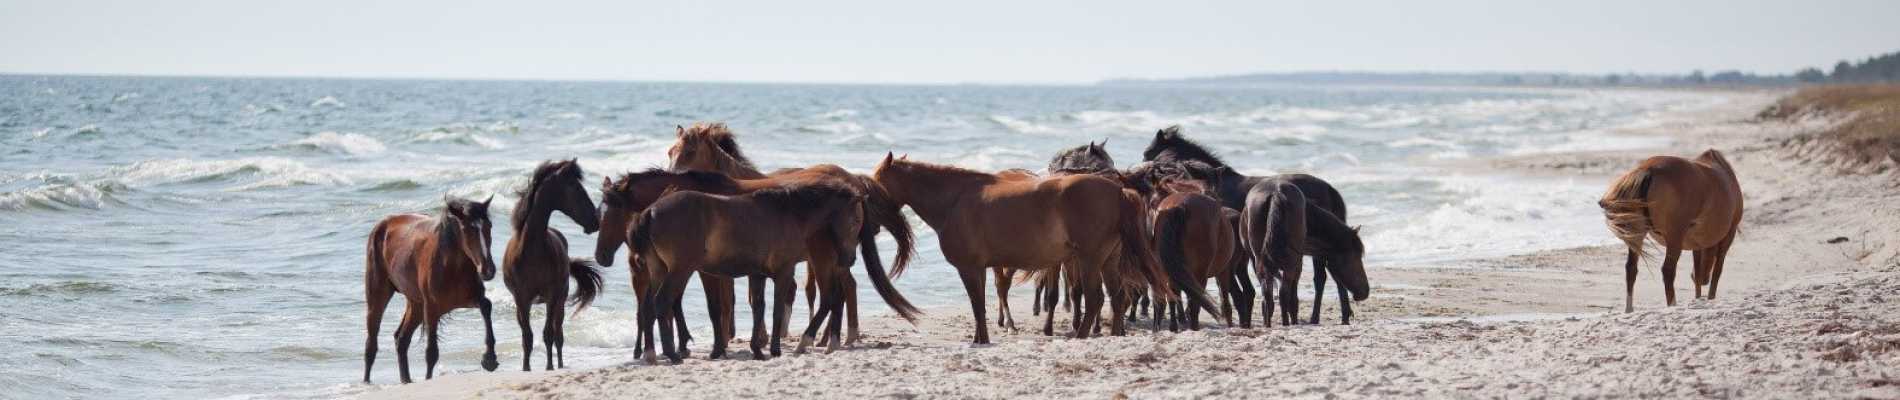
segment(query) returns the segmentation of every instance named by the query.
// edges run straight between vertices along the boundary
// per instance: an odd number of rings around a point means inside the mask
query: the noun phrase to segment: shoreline
[[[1637,313],[1622,313],[1621,247],[1587,246],[1433,264],[1384,267],[1373,270],[1374,296],[1355,305],[1355,326],[1339,326],[1335,294],[1327,293],[1321,325],[1151,334],[1144,319],[1128,336],[1073,340],[1040,336],[1041,318],[1015,311],[1022,332],[991,328],[996,345],[970,346],[971,318],[968,306],[929,307],[917,328],[887,315],[865,315],[863,346],[827,355],[789,355],[764,361],[750,361],[742,339],[733,360],[708,361],[698,351],[682,365],[649,367],[634,362],[588,370],[453,374],[413,385],[364,387],[364,398],[560,397],[602,398],[634,393],[676,397],[798,396],[997,397],[1207,397],[1230,394],[1307,397],[1327,395],[1645,397],[1718,396],[1900,396],[1900,375],[1884,367],[1900,360],[1900,306],[1887,305],[1879,296],[1900,282],[1899,249],[1884,246],[1900,236],[1889,227],[1900,220],[1889,185],[1875,183],[1888,175],[1839,175],[1791,158],[1789,150],[1773,143],[1819,126],[1747,121],[1764,103],[1720,107],[1616,134],[1666,136],[1672,143],[1660,149],[1558,153],[1432,163],[1436,167],[1606,181],[1649,154],[1692,154],[1702,148],[1721,148],[1738,169],[1748,203],[1742,232],[1716,301],[1694,300],[1686,272],[1678,276],[1678,307],[1663,308],[1658,259],[1643,261],[1636,288]],[[1011,290],[1011,305],[1027,309],[1030,289]]]

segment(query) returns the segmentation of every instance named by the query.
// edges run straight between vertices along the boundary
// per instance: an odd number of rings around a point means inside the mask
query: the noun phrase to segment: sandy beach
[[[701,342],[682,366],[634,364],[587,370],[451,374],[418,384],[377,386],[359,394],[362,398],[734,398],[738,397],[851,398],[1197,398],[1221,396],[1321,398],[1342,397],[1601,397],[1900,398],[1900,297],[1886,301],[1900,285],[1900,221],[1900,182],[1892,173],[1856,174],[1811,161],[1783,143],[1789,137],[1825,127],[1830,121],[1756,122],[1751,117],[1783,92],[1749,92],[1730,105],[1665,117],[1661,123],[1616,134],[1671,137],[1674,143],[1662,149],[1545,154],[1499,159],[1436,162],[1432,167],[1568,177],[1584,182],[1603,182],[1652,153],[1691,155],[1705,148],[1721,149],[1739,171],[1748,207],[1716,300],[1695,300],[1686,265],[1677,280],[1677,307],[1664,307],[1659,258],[1643,261],[1634,313],[1623,313],[1622,247],[1581,247],[1486,259],[1369,269],[1374,289],[1370,299],[1355,304],[1355,325],[1339,326],[1336,299],[1329,289],[1321,326],[1209,329],[1179,334],[1146,330],[1146,320],[1128,336],[1078,340],[1041,336],[1041,317],[1028,314],[1030,289],[1011,293],[1021,331],[991,329],[996,345],[970,346],[970,310],[961,306],[931,308],[916,327],[886,315],[865,316],[865,345],[829,354],[790,355],[767,361],[751,361],[742,341],[733,360],[708,361]]]

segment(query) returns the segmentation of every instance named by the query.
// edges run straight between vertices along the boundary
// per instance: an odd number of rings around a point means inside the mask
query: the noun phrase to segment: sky
[[[1445,72],[1686,73],[1693,69],[1788,73],[1807,66],[1827,68],[1836,61],[1900,51],[1900,0],[1789,1],[1785,0],[1673,1],[1202,1],[1184,0],[1002,1],[980,0],[926,1],[434,1],[202,1],[0,0],[0,73],[765,82],[944,83],[1084,83],[1113,78],[1170,78],[1294,71]]]

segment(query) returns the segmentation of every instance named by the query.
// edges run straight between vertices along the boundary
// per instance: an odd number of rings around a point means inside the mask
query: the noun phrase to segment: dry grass
[[[1882,85],[1846,85],[1810,87],[1784,98],[1758,114],[1758,118],[1783,120],[1816,117],[1837,118],[1841,121],[1815,136],[1798,138],[1795,142],[1801,144],[1817,140],[1851,162],[1883,171],[1895,165],[1900,165],[1900,85],[1886,84]]]

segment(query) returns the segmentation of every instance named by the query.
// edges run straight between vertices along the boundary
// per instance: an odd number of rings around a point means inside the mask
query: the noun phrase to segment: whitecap
[[[850,109],[838,109],[819,114],[814,117],[821,119],[841,120],[859,115],[859,111],[854,109]]]
[[[558,113],[550,116],[550,119],[561,120],[576,120],[586,118],[583,114],[576,112],[564,112],[562,113]]]
[[[473,145],[492,150],[506,148],[506,143],[483,135],[459,130],[451,130],[438,128],[438,129],[418,133],[410,139],[410,142],[447,143]]]
[[[308,107],[313,108],[331,107],[336,108],[346,108],[347,104],[332,96],[325,96],[310,103]]]
[[[1027,121],[1007,116],[997,115],[992,115],[987,118],[993,122],[1013,132],[1025,134],[1043,134],[1056,132],[1056,129]]]
[[[112,102],[117,103],[137,99],[142,97],[140,93],[136,92],[130,92],[117,95],[112,99]]]
[[[843,134],[850,134],[863,132],[866,129],[861,125],[851,122],[836,122],[830,123],[799,127],[801,131],[820,133]]]
[[[330,152],[343,153],[353,155],[364,155],[380,153],[386,151],[386,146],[380,141],[371,137],[354,133],[340,133],[329,131],[325,131],[291,142],[292,146]]]
[[[309,167],[298,161],[275,157],[254,157],[231,160],[170,159],[142,161],[128,166],[114,168],[112,173],[127,184],[137,186],[182,183],[196,183],[230,181],[249,183],[228,189],[241,191],[265,188],[307,185],[349,185],[351,180],[341,175]]]
[[[54,182],[45,185],[12,192],[0,193],[0,210],[12,211],[36,210],[58,211],[75,209],[96,210],[110,204],[122,204],[111,194],[126,189],[124,185],[111,182],[81,183]]]

